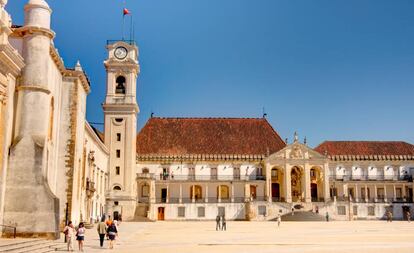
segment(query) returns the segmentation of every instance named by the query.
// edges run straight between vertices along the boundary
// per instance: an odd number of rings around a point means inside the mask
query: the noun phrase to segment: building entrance
[[[272,183],[272,195],[273,201],[280,201],[280,187],[279,183]]]
[[[159,220],[163,221],[165,218],[165,208],[163,207],[159,207],[158,210],[158,220]]]

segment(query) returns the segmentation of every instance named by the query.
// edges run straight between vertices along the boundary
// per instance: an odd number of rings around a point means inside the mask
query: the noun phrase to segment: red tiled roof
[[[149,120],[137,136],[137,153],[142,154],[181,155],[188,154],[220,154],[263,155],[276,152],[287,146],[265,118],[258,119],[236,118],[150,118]]]
[[[414,145],[405,142],[395,141],[326,141],[321,144],[314,149],[321,154],[325,154],[326,151],[329,156],[344,155],[358,155],[362,156],[377,155],[414,155]]]

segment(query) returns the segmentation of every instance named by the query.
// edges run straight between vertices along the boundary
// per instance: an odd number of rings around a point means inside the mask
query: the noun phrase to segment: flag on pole
[[[125,9],[124,7],[123,12],[124,17],[126,15],[130,15],[131,13],[126,7]]]

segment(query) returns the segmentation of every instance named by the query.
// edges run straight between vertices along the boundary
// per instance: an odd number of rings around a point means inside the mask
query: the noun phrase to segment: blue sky
[[[403,140],[414,143],[414,1],[406,0],[239,0],[127,0],[127,6],[132,12],[136,28],[135,37],[139,45],[141,72],[138,82],[138,100],[141,110],[138,123],[140,129],[149,118],[152,110],[158,116],[191,117],[261,117],[263,106],[267,112],[269,121],[282,137],[292,139],[294,131],[298,131],[301,139],[306,135],[311,147],[325,140]],[[123,0],[48,0],[53,10],[52,26],[57,35],[55,43],[67,67],[72,67],[79,58],[91,81],[92,91],[88,98],[87,119],[93,122],[103,122],[102,104],[105,93],[105,73],[103,62],[106,56],[105,44],[107,39],[119,39],[122,35],[121,31]],[[23,23],[23,7],[26,0],[11,0],[7,7],[17,25]]]

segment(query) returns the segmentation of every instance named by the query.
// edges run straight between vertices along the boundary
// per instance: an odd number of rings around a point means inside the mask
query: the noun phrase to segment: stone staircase
[[[60,251],[66,251],[66,245],[62,239],[57,241],[40,239],[0,239],[0,252],[19,253],[42,253]]]
[[[323,215],[317,214],[311,211],[295,211],[292,216],[292,212],[289,213],[284,215],[281,218],[283,223],[284,222],[304,222],[321,221],[325,221],[325,217]]]

